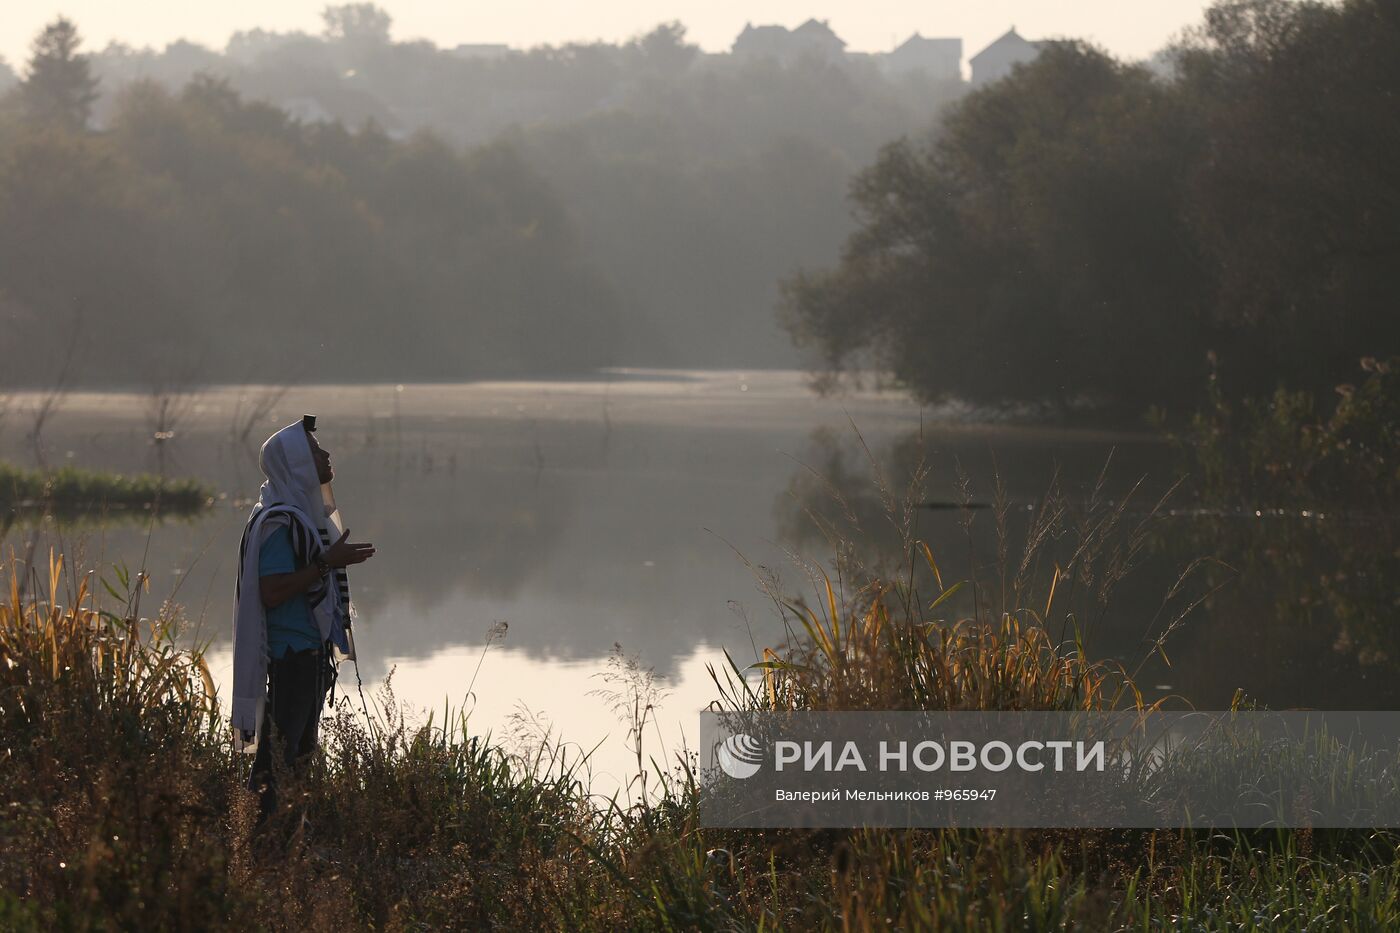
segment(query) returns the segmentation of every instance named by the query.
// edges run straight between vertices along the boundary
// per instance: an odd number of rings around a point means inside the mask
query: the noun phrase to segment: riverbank
[[[53,471],[24,469],[0,462],[0,511],[51,511],[57,514],[129,510],[150,510],[158,508],[166,512],[187,514],[206,508],[213,500],[216,493],[195,479],[167,479],[149,474],[118,474],[66,466]]]

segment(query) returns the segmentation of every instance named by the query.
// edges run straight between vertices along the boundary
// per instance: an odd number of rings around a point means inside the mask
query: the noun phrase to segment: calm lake
[[[241,528],[260,482],[256,453],[263,437],[307,411],[319,415],[318,437],[334,458],[336,494],[355,540],[373,541],[379,554],[350,578],[360,609],[357,636],[365,695],[372,698],[392,671],[393,691],[419,715],[467,704],[472,731],[503,736],[547,728],[570,746],[592,752],[593,786],[604,793],[621,785],[634,768],[626,731],[606,697],[610,656],[618,650],[654,670],[661,697],[645,751],[663,759],[696,737],[697,713],[716,693],[706,665],[722,664],[725,648],[743,665],[784,637],[779,617],[748,563],[776,570],[790,596],[814,593],[799,563],[830,556],[819,536],[800,532],[814,474],[845,463],[836,485],[854,498],[872,493],[856,428],[877,460],[896,460],[895,445],[920,435],[930,459],[929,498],[956,501],[959,471],[970,477],[973,499],[988,502],[998,473],[1014,513],[1031,508],[1057,470],[1069,498],[1087,498],[1112,450],[1101,496],[1115,501],[1146,476],[1128,515],[1144,514],[1177,476],[1169,449],[1149,435],[1002,425],[962,409],[922,407],[897,394],[871,390],[819,398],[797,372],[614,371],[590,380],[427,385],[315,386],[289,389],[240,442],[234,423],[267,394],[260,388],[215,388],[193,397],[168,442],[154,443],[154,404],[150,395],[74,393],[66,397],[41,435],[47,463],[201,478],[221,493],[213,510],[193,520],[110,520],[58,527],[22,518],[6,530],[5,547],[25,548],[35,534],[94,566],[147,566],[152,584],[143,615],[169,597],[185,607],[194,637],[211,640],[210,663],[222,691],[229,672],[233,570]],[[1236,578],[1193,610],[1143,670],[1146,686],[1209,708],[1228,703],[1237,688],[1269,704],[1360,708],[1397,702],[1386,632],[1348,630],[1325,602],[1278,592],[1270,567],[1291,561],[1290,576],[1314,574],[1310,546],[1290,549],[1285,517],[1264,532],[1284,553],[1237,541],[1229,529],[1266,518],[1236,516],[1223,523],[1192,516],[1184,496],[1139,557],[1138,567],[1087,636],[1090,653],[1136,666],[1163,625],[1162,600],[1192,556],[1218,556]],[[970,542],[957,508],[920,511],[920,533],[952,567],[988,572],[997,562],[989,512],[977,513]],[[0,439],[0,456],[15,464],[34,465],[27,413],[37,399],[15,396]],[[346,664],[340,682],[353,693],[356,672]],[[499,622],[509,623],[504,639],[489,636]]]

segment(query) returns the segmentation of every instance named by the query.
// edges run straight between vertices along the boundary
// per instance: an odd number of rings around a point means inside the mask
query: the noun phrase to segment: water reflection
[[[1096,466],[1082,459],[1096,452],[1089,446],[1053,451],[1001,443],[982,451],[952,448],[947,437],[908,434],[870,456],[858,442],[822,431],[813,437],[806,456],[811,469],[796,472],[777,504],[777,524],[787,539],[804,548],[830,548],[845,541],[851,566],[876,566],[899,550],[876,473],[895,491],[904,488],[923,454],[934,454],[935,472],[916,487],[918,534],[959,578],[987,580],[995,592],[1003,566],[1040,576],[1043,595],[1050,575],[1076,558],[1086,531],[1102,533],[1091,521],[1095,502],[1125,511],[1112,533],[1126,572],[1109,593],[1092,591],[1110,567],[1077,579],[1089,590],[1076,593],[1075,630],[1096,657],[1116,659],[1139,672],[1152,700],[1171,693],[1201,708],[1226,708],[1238,692],[1275,708],[1308,707],[1343,709],[1392,708],[1399,699],[1400,628],[1394,624],[1400,603],[1400,549],[1394,521],[1387,516],[1300,508],[1282,516],[1194,508],[1190,483],[1178,487],[1154,515],[1152,507],[1177,478],[1165,449],[1153,443],[1131,441],[1115,446],[1112,458]],[[1016,566],[1039,513],[1059,498],[1066,522],[1038,544],[1038,568]],[[957,503],[994,504],[998,491],[989,478],[999,473],[1004,482],[1007,548],[1000,545],[995,508],[962,510]],[[1028,494],[1058,470],[1058,493]],[[963,466],[939,472],[936,446]],[[966,598],[957,610],[972,614]]]
[[[1400,696],[1400,626],[1395,625],[1400,604],[1400,556],[1393,520],[1377,515],[1347,515],[1341,511],[1316,516],[1206,516],[1178,519],[1163,530],[1163,549],[1180,555],[1193,549],[1221,555],[1231,568],[1210,567],[1213,579],[1238,576],[1207,604],[1205,621],[1182,632],[1172,656],[1178,670],[1187,671],[1194,690],[1214,704],[1227,702],[1231,683],[1270,705],[1346,709],[1395,708]]]

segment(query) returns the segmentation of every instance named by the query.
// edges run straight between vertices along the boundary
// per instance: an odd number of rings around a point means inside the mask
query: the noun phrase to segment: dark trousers
[[[268,668],[268,692],[261,737],[255,754],[248,787],[260,796],[260,823],[276,809],[277,798],[272,755],[276,752],[289,771],[298,772],[317,748],[320,714],[334,675],[325,647],[287,653],[281,658],[270,660]]]

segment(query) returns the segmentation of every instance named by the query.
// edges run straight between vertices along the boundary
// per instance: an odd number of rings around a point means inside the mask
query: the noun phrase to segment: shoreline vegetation
[[[203,483],[192,478],[168,479],[150,474],[119,474],[67,466],[51,471],[26,469],[0,462],[0,510],[27,512],[46,510],[62,516],[95,511],[124,511],[160,509],[163,513],[190,514],[206,508],[216,495]]]
[[[110,601],[53,555],[47,568],[6,565],[0,619],[0,922],[7,929],[181,928],[426,929],[1036,929],[1388,928],[1400,922],[1400,835],[1388,830],[721,830],[701,828],[695,758],[660,761],[647,749],[647,677],[618,679],[620,706],[638,711],[629,731],[638,764],[632,783],[610,799],[589,793],[586,760],[552,735],[512,747],[481,735],[461,708],[417,722],[385,684],[370,710],[343,698],[326,722],[323,754],[303,776],[286,775],[285,805],[262,833],[253,833],[256,802],[241,787],[247,762],[234,752],[200,648],[180,648],[181,608],[167,601],[152,620],[139,620],[142,586],[125,576],[103,586]],[[751,666],[712,670],[716,709],[858,709],[1047,710],[1144,708],[1131,663],[1096,662],[1084,648],[1149,539],[1149,522],[1114,502],[1079,504],[1051,488],[1022,533],[1001,506],[965,520],[993,522],[1001,542],[997,568],[942,564],[914,533],[917,498],[891,488],[877,469],[878,500],[899,541],[881,557],[832,535],[829,562],[808,567],[813,599],[793,597],[769,571],[754,568],[788,634]],[[1210,597],[1209,588],[1188,567],[1163,601],[1164,626],[1151,655]]]

